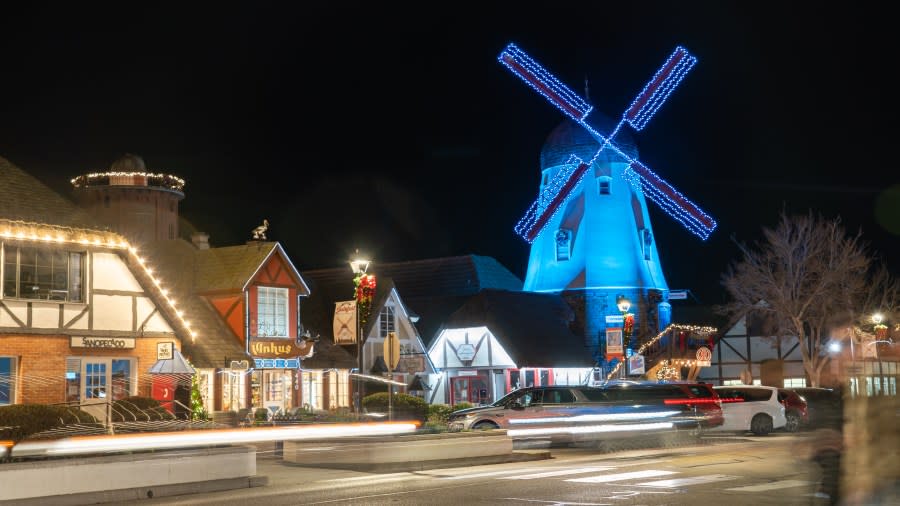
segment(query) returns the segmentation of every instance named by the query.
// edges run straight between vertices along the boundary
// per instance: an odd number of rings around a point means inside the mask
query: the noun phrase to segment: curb
[[[385,473],[419,471],[442,468],[474,466],[550,459],[552,456],[550,450],[515,450],[509,454],[491,456],[409,462],[374,463],[352,464],[328,464],[327,468],[366,472]],[[281,461],[284,466],[301,468],[310,466],[291,462]],[[320,464],[314,467],[325,467]]]

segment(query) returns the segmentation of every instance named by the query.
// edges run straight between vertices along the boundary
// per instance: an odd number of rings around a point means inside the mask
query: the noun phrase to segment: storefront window
[[[82,286],[82,278],[84,253],[33,247],[22,247],[3,245],[3,297],[78,302],[83,301]]]
[[[89,400],[106,399],[119,400],[136,394],[136,386],[134,371],[133,359],[121,358],[79,357],[71,357],[66,359],[66,369],[65,378],[67,402],[83,402]]]
[[[345,370],[332,370],[330,373],[330,406],[337,407],[350,407],[349,381],[349,373]]]
[[[325,409],[322,402],[323,388],[323,375],[322,371],[304,371],[301,376],[302,380],[302,402],[305,407],[318,410]]]
[[[14,357],[0,357],[0,406],[15,403],[16,360]]]
[[[223,410],[227,411],[231,410],[236,411],[246,407],[246,400],[244,394],[246,386],[246,379],[247,375],[241,371],[236,372],[224,371],[222,375],[222,406]]]

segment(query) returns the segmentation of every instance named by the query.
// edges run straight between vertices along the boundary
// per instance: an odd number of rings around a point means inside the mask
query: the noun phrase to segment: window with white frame
[[[4,244],[2,252],[3,258],[3,296],[11,298],[55,300],[60,301],[83,302],[83,291],[84,253],[44,247],[29,247]]]
[[[602,176],[598,178],[598,193],[601,195],[609,195],[611,192],[611,177],[607,176]]]
[[[16,363],[17,361],[15,357],[6,357],[0,356],[0,406],[12,404],[15,404],[16,386]]]
[[[260,337],[288,337],[288,288],[262,287],[258,287],[257,298],[257,335]]]
[[[395,314],[394,307],[385,305],[382,309],[379,316],[380,334],[380,338],[386,338],[389,332],[395,332]]]

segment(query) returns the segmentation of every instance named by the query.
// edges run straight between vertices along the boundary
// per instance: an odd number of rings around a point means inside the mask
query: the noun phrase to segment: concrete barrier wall
[[[256,456],[254,447],[230,447],[153,453],[77,458],[4,464],[0,465],[0,501],[23,499],[156,486],[168,486],[176,484],[251,477],[256,475]]]
[[[481,457],[507,456],[512,455],[513,447],[512,439],[508,437],[504,431],[481,431],[468,433],[398,436],[388,438],[382,437],[375,440],[356,438],[349,440],[285,442],[283,448],[283,459],[287,462],[303,465],[318,465],[326,467],[330,465],[359,465],[448,460]]]

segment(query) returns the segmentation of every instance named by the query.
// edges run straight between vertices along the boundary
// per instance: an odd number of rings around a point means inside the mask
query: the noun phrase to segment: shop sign
[[[476,353],[475,345],[468,343],[464,343],[459,345],[456,349],[456,355],[460,361],[472,361]]]
[[[461,370],[457,372],[457,376],[476,376],[478,375],[478,371],[474,370]]]
[[[255,369],[297,369],[300,367],[300,363],[299,359],[255,359]]]
[[[608,315],[604,318],[607,325],[624,324],[624,315]]]
[[[80,337],[72,336],[70,339],[70,347],[75,348],[113,349],[131,349],[135,348],[135,339],[122,337]]]
[[[399,366],[395,370],[397,371],[410,373],[421,372],[425,372],[425,360],[424,355],[413,355],[411,356],[401,356],[400,362]]]
[[[252,338],[250,346],[250,353],[255,358],[281,358],[304,357],[309,356],[313,346],[312,342],[302,341],[299,346],[293,339],[262,339]]]
[[[174,355],[174,342],[161,342],[157,344],[157,360],[169,360],[173,359]]]

